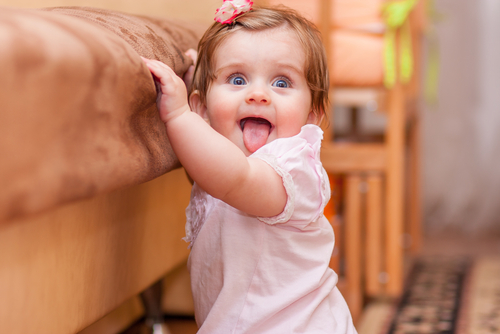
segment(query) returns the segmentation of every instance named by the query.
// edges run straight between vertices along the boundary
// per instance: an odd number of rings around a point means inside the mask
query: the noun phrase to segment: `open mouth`
[[[252,153],[261,147],[266,144],[268,138],[272,128],[272,124],[264,118],[252,117],[243,118],[240,122],[240,126],[243,133],[243,139],[245,147]]]
[[[269,131],[270,131],[272,126],[270,122],[263,118],[253,117],[246,117],[248,118],[243,118],[240,122],[240,126],[242,131],[244,131],[245,125],[247,122],[252,123],[254,123],[260,125],[267,126]]]

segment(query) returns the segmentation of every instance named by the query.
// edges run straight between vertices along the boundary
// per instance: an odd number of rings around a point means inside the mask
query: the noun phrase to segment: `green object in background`
[[[437,34],[434,26],[444,18],[436,9],[434,0],[427,0],[427,14],[430,24],[427,25],[427,30],[426,32],[428,49],[427,54],[427,62],[424,87],[424,96],[427,103],[432,105],[436,105],[438,101],[438,89],[440,61],[439,60],[439,47]]]
[[[438,98],[439,59],[439,51],[436,38],[433,36],[428,38],[428,48],[427,63],[425,77],[425,87],[424,94],[426,102],[430,104],[437,104]]]
[[[402,0],[400,1],[387,3],[382,6],[382,16],[387,28],[384,38],[384,83],[387,88],[392,88],[396,82],[398,71],[401,83],[408,83],[413,74],[414,65],[410,25],[408,19],[409,15],[419,0]],[[400,40],[399,47],[399,59],[397,59],[396,44],[396,37],[399,29]],[[399,64],[399,71],[396,69]]]

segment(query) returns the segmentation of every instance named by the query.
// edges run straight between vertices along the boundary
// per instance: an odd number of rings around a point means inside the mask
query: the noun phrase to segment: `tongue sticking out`
[[[243,139],[245,147],[252,153],[261,147],[266,144],[270,131],[271,124],[267,120],[256,118],[249,118],[243,120],[241,125],[243,132]]]

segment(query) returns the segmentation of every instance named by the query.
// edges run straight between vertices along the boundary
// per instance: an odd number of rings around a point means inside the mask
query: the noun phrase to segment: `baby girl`
[[[284,7],[251,9],[252,3],[246,0],[227,0],[217,14],[218,21],[209,28],[199,43],[198,56],[189,98],[183,81],[165,64],[145,59],[147,66],[157,79],[161,88],[157,104],[173,149],[187,172],[194,181],[190,203],[187,212],[186,238],[192,248],[188,264],[199,333],[221,334],[230,333],[356,333],[347,305],[336,286],[339,276],[328,266],[335,242],[332,227],[322,212],[330,197],[329,181],[320,161],[320,149],[323,132],[318,125],[324,117],[328,97],[328,78],[325,53],[318,31],[311,23],[292,10]]]

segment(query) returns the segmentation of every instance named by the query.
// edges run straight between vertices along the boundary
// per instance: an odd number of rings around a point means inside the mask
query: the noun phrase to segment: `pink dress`
[[[328,178],[319,159],[322,131],[316,125],[305,125],[295,137],[277,139],[256,151],[251,157],[262,159],[275,169],[282,177],[288,198],[284,211],[277,216],[269,218],[255,217],[242,212],[211,196],[194,184],[189,205],[187,209],[186,239],[192,248],[188,263],[194,300],[196,320],[200,329],[198,333],[215,334],[253,333],[257,334],[320,333],[356,333],[347,305],[336,286],[338,275],[328,267],[334,244],[334,234],[330,224],[323,214],[323,210],[330,197]]]

